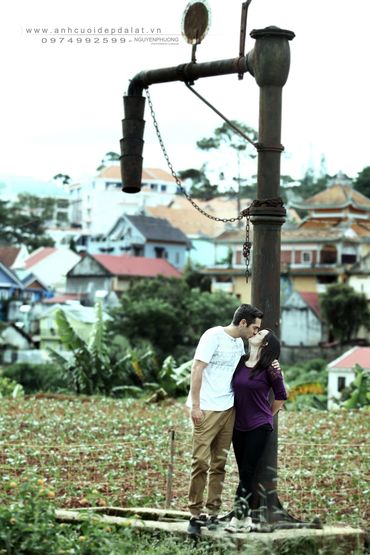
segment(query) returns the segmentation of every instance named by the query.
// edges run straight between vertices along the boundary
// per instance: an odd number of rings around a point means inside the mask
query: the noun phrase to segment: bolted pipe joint
[[[122,191],[128,193],[135,193],[140,192],[142,179],[143,151],[144,142],[143,138],[144,132],[145,122],[143,118],[145,106],[145,98],[141,96],[124,96],[124,109],[125,117],[122,121],[123,138],[120,141],[121,153],[120,160],[122,184]]]
[[[248,60],[248,65],[253,67],[251,71],[260,87],[269,86],[283,87],[287,80],[289,72],[290,62],[290,50],[288,41],[293,39],[295,35],[292,31],[281,29],[275,26],[271,26],[263,29],[253,30],[249,35],[256,40],[255,46]]]

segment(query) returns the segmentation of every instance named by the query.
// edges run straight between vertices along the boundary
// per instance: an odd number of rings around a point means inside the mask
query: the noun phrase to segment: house
[[[57,304],[49,308],[40,318],[40,348],[44,351],[50,349],[58,351],[65,350],[60,339],[56,322],[56,314],[58,310],[62,311],[71,326],[81,339],[88,341],[94,325],[97,320],[97,315],[96,308],[83,306],[78,303],[61,305]],[[111,318],[103,311],[103,320],[106,321]]]
[[[363,257],[357,262],[347,269],[346,273],[347,275],[347,283],[354,289],[359,293],[365,294],[370,303],[370,252],[367,255]]]
[[[19,247],[13,246],[4,246],[0,247],[0,262],[10,269],[16,269],[24,267],[24,261],[28,256],[28,251],[25,245]]]
[[[238,217],[236,201],[225,196],[215,198],[209,201],[196,199],[196,203],[202,211],[197,210],[184,196],[178,195],[166,206],[146,207],[146,213],[156,217],[165,218],[184,233],[191,241],[192,247],[188,254],[188,258],[192,264],[208,267],[214,266],[218,261],[226,258],[228,254],[229,244],[222,244],[222,239],[215,248],[215,238],[220,237],[225,231],[240,230],[236,242],[241,253],[241,246],[245,221],[243,220],[240,228],[236,223],[228,223],[223,220]],[[248,199],[242,199],[242,209],[246,208],[252,202]],[[238,255],[234,253],[234,262]],[[212,217],[207,217],[204,212]]]
[[[91,254],[100,254],[105,253],[113,255],[119,255],[126,254],[134,256],[140,256],[148,258],[160,258],[165,259],[180,270],[184,268],[186,257],[186,251],[190,249],[191,243],[183,232],[179,229],[173,226],[165,219],[152,217],[141,215],[122,215],[106,235],[91,236],[88,245],[88,252]]]
[[[311,292],[303,292],[293,291],[281,307],[281,340],[283,345],[290,346],[317,346],[323,339],[323,324],[320,313],[319,294]]]
[[[344,281],[347,269],[358,261],[370,251],[370,199],[353,189],[351,181],[342,174],[338,174],[328,185],[326,189],[300,203],[293,203],[294,208],[307,211],[309,215],[294,229],[283,229],[281,237],[281,253],[282,271],[292,282],[292,288],[298,291],[325,292],[328,285]]]
[[[28,351],[36,348],[35,342],[28,333],[14,323],[9,323],[0,331],[0,341],[1,363],[4,364],[10,364],[19,361],[19,355],[20,351]]]
[[[347,351],[328,365],[328,410],[338,407],[336,400],[340,399],[341,393],[343,389],[349,386],[355,377],[354,367],[357,364],[370,373],[370,347],[366,347],[356,346]]]
[[[221,266],[206,267],[199,270],[201,274],[210,278],[211,280],[211,291],[212,293],[220,291],[237,297],[241,303],[251,303],[251,276],[246,282],[245,268],[237,267],[230,267],[226,264]]]
[[[18,300],[19,306],[23,304],[24,292],[24,285],[14,272],[9,268],[0,262],[0,320],[7,321],[10,317],[11,321],[16,321],[19,317],[18,315],[12,320],[12,316],[10,308],[10,305],[12,301]]]
[[[181,277],[181,273],[165,259],[161,258],[151,258],[137,257],[126,255],[117,256],[105,254],[99,255],[91,255],[87,252],[84,257],[67,273],[67,292],[80,294],[85,300],[92,300],[98,292],[114,292],[119,295],[129,288],[132,282],[144,278],[152,278],[161,275],[167,277],[173,277],[177,278]]]
[[[142,177],[142,187],[140,195],[132,195],[122,192],[121,172],[119,163],[110,163],[110,165],[102,169],[95,177],[86,179],[80,183],[69,185],[69,189],[71,212],[71,224],[80,228],[82,233],[90,235],[105,234],[111,229],[112,225],[123,213],[132,215],[140,213],[148,206],[156,206],[169,203],[175,197],[178,187],[171,174],[159,168],[143,168]]]
[[[25,268],[50,289],[61,291],[65,290],[67,272],[80,260],[80,256],[69,248],[42,247],[32,252],[24,261]]]
[[[370,252],[367,255],[363,257],[346,271],[347,284],[353,288],[357,293],[364,294],[367,299],[369,308],[370,310]],[[361,327],[359,331],[358,336],[364,338],[370,342],[370,330]]]

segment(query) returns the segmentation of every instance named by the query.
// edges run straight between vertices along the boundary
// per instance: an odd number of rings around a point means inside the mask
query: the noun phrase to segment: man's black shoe
[[[218,517],[216,516],[210,516],[207,521],[206,524],[207,527],[209,531],[215,530],[217,529],[220,523]]]
[[[204,521],[199,517],[191,517],[189,521],[188,527],[187,530],[187,534],[192,537],[200,537],[201,535],[201,526],[204,526]]]

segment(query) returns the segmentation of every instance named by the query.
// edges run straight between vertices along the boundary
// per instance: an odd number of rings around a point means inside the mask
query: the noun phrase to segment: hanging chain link
[[[178,187],[181,192],[198,212],[199,212],[204,216],[214,221],[226,223],[231,223],[240,221],[244,218],[246,218],[246,238],[244,243],[242,252],[245,260],[245,274],[247,284],[250,274],[249,268],[250,260],[250,253],[252,244],[250,241],[250,209],[253,205],[255,201],[249,206],[241,212],[238,216],[230,218],[223,218],[211,215],[201,208],[186,191],[174,169],[169,157],[161,135],[151,99],[148,86],[145,91],[157,137],[168,167]]]

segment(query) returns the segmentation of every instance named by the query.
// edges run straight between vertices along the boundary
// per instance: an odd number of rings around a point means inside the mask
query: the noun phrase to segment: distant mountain
[[[45,181],[25,176],[1,175],[0,173],[0,198],[3,200],[13,200],[21,193],[28,193],[28,194],[40,197],[65,198],[69,197],[68,192],[64,190],[62,186],[58,185],[53,181]]]

